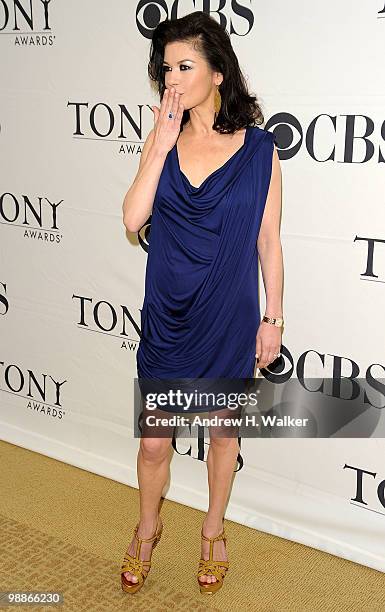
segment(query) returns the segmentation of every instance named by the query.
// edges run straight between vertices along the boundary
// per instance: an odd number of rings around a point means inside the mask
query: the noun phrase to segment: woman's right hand
[[[153,146],[159,148],[168,152],[172,149],[176,142],[180,132],[180,127],[184,109],[183,105],[180,101],[180,95],[176,93],[174,87],[169,90],[166,88],[162,99],[160,109],[156,106],[152,106],[154,114],[154,133]],[[168,116],[171,111],[174,117],[171,120]]]

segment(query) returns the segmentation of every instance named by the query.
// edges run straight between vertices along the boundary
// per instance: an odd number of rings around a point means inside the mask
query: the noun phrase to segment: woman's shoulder
[[[276,144],[275,137],[274,133],[266,129],[259,126],[249,126],[249,128],[255,135],[255,136],[259,142],[263,140],[270,145],[272,143]]]
[[[252,125],[248,128],[251,129],[261,134],[262,135],[264,134],[268,134],[272,137],[274,137],[274,134],[265,128],[263,128],[257,125]]]

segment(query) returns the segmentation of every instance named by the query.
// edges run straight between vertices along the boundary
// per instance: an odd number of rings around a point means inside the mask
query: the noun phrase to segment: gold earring
[[[219,91],[219,86],[217,86],[214,99],[214,105],[215,113],[218,114],[221,107],[221,95]]]

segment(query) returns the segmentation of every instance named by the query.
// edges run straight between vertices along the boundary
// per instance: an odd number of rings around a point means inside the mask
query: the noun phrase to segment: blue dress
[[[176,143],[167,155],[159,181],[153,205],[145,283],[145,293],[141,314],[141,337],[137,353],[138,379],[228,378],[233,379],[252,378],[254,374],[256,335],[260,322],[260,313],[258,297],[258,260],[257,241],[271,177],[274,134],[261,128],[249,126],[246,130],[243,145],[221,166],[213,172],[197,187],[191,184],[180,168]]]

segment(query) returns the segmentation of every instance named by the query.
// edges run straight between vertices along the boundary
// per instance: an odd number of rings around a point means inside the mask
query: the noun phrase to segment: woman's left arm
[[[283,318],[283,261],[280,232],[282,189],[282,180],[280,163],[277,148],[273,145],[272,171],[268,193],[259,233],[257,243],[257,248],[259,255],[266,296],[266,316],[276,318]],[[259,358],[256,366],[261,369],[277,359],[274,354],[280,353],[282,335],[282,328],[261,320],[256,337],[256,354]]]

